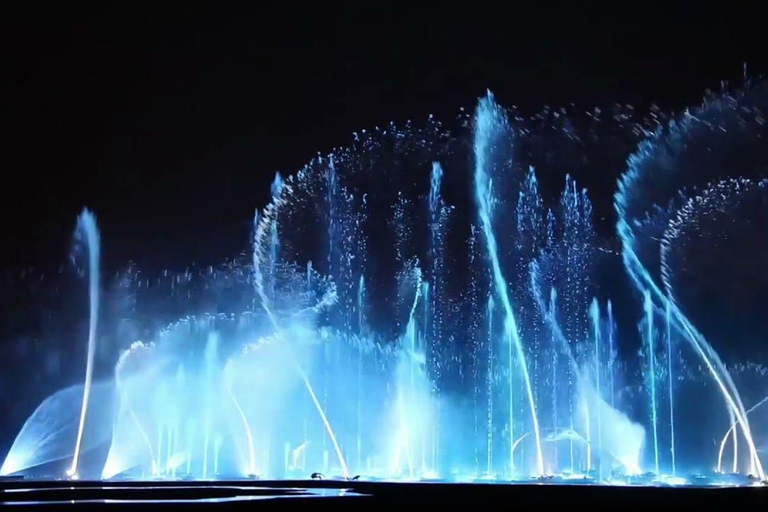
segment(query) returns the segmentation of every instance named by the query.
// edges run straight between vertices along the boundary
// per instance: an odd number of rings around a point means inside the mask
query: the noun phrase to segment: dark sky
[[[761,17],[744,5],[664,2],[550,2],[534,8],[533,3],[505,2],[502,10],[475,1],[417,9],[404,4],[356,2],[337,9],[283,2],[242,10],[222,10],[215,3],[178,9],[165,8],[158,1],[149,7],[52,10],[39,6],[6,16],[2,119],[7,126],[0,165],[3,173],[0,198],[5,226],[0,237],[0,261],[15,265],[64,258],[76,214],[85,204],[95,209],[101,221],[106,257],[113,262],[133,258],[149,267],[181,267],[192,261],[214,263],[245,247],[254,208],[265,205],[274,171],[292,172],[317,153],[348,143],[354,130],[433,114],[448,121],[490,87],[502,103],[531,111],[545,105],[627,102],[643,107],[653,102],[674,110],[698,101],[707,87],[717,88],[721,79],[739,81],[745,61],[753,75],[765,74],[768,65]]]

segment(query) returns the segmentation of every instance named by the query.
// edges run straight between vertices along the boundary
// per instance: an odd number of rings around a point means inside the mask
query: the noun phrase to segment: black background
[[[719,89],[721,80],[741,81],[745,61],[752,77],[765,73],[767,61],[760,18],[746,3],[631,3],[564,2],[485,4],[478,2],[415,7],[405,4],[357,2],[309,7],[294,3],[276,3],[248,9],[223,9],[213,2],[172,9],[160,3],[92,8],[71,4],[53,9],[39,4],[4,15],[3,120],[6,126],[2,155],[0,260],[5,268],[64,260],[76,215],[85,204],[95,210],[101,223],[107,267],[134,259],[146,269],[182,268],[191,262],[214,263],[247,247],[253,210],[266,204],[274,171],[291,173],[316,154],[350,142],[352,131],[393,121],[420,120],[431,114],[450,121],[462,106],[470,108],[489,87],[501,102],[531,113],[545,105],[630,103],[644,109],[652,103],[674,110],[699,102],[706,88]],[[586,176],[598,217],[607,215],[616,176]]]

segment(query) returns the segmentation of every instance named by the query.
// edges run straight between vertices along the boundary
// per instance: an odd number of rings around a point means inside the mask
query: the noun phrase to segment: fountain
[[[356,133],[352,145],[315,158],[295,174],[274,177],[271,202],[254,214],[251,254],[215,266],[144,275],[133,267],[99,279],[99,234],[94,216],[87,210],[78,218],[77,237],[88,250],[88,330],[85,380],[62,382],[58,391],[42,399],[11,445],[0,474],[45,478],[157,479],[306,478],[313,473],[337,479],[432,480],[667,485],[731,485],[763,480],[765,422],[759,411],[768,390],[763,361],[742,362],[730,352],[736,341],[709,327],[692,290],[709,267],[700,259],[710,250],[725,254],[734,237],[763,245],[768,196],[765,112],[768,108],[768,84],[761,82],[711,100],[671,121],[640,119],[619,108],[608,121],[596,110],[582,127],[566,111],[547,109],[529,118],[499,106],[490,92],[449,128],[434,119]],[[626,162],[615,199],[618,238],[605,232],[604,217],[580,183],[598,165],[619,169]],[[112,303],[132,305],[112,319]],[[725,460],[735,474],[725,476]]]
[[[528,368],[519,336],[517,324],[510,299],[506,280],[500,267],[496,237],[493,230],[491,215],[493,198],[491,187],[491,178],[489,174],[489,158],[497,138],[505,136],[499,133],[507,130],[507,122],[503,114],[494,103],[491,94],[479,104],[476,117],[475,148],[475,187],[478,204],[478,212],[486,241],[496,292],[500,299],[505,313],[504,330],[508,351],[508,376],[510,461],[511,470],[515,471],[514,454],[514,416],[513,373],[513,352],[518,359],[527,394],[536,442],[538,475],[544,475],[544,467],[536,407]]]
[[[70,477],[77,478],[77,470],[84,428],[87,414],[93,371],[93,363],[96,346],[96,337],[98,320],[100,287],[99,282],[100,239],[94,215],[86,209],[77,220],[76,238],[86,245],[88,253],[89,307],[89,324],[87,350],[86,371],[81,410],[72,463],[68,473]]]

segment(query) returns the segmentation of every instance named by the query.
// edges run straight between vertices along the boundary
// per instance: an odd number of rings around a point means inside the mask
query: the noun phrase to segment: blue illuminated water
[[[756,83],[716,98],[669,121],[655,114],[642,120],[617,107],[611,118],[596,110],[578,127],[565,111],[547,109],[531,118],[501,107],[489,92],[471,114],[460,114],[451,130],[431,117],[422,126],[411,122],[358,133],[350,146],[316,158],[292,176],[275,176],[270,204],[256,212],[249,254],[213,267],[145,275],[131,265],[114,277],[99,275],[99,238],[94,215],[85,210],[76,231],[88,254],[88,334],[84,384],[62,383],[61,390],[46,398],[23,425],[5,460],[0,473],[57,478],[305,478],[316,471],[327,477],[420,480],[587,482],[609,484],[672,485],[692,482],[728,485],[762,479],[768,420],[761,406],[768,391],[767,361],[739,359],[731,353],[740,341],[726,333],[747,331],[723,313],[712,330],[698,285],[713,276],[710,258],[734,271],[734,239],[760,252],[768,220],[767,85]],[[615,197],[615,222],[578,182],[610,167],[623,169]],[[702,295],[722,307],[730,300],[723,291]],[[745,279],[740,290],[761,287],[759,279]],[[123,303],[131,305],[116,315],[106,314]]]
[[[100,276],[99,266],[100,258],[100,237],[95,218],[86,208],[78,218],[75,235],[78,240],[85,245],[87,253],[88,270],[89,320],[85,381],[83,389],[83,397],[81,403],[81,410],[71,467],[67,473],[71,476],[76,476],[81,449],[84,429],[87,415],[92,382],[97,327],[99,310]]]

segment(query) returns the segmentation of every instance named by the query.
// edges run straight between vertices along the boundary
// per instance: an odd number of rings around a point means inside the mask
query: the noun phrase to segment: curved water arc
[[[673,317],[676,321],[675,325],[685,336],[702,359],[722,393],[728,405],[735,414],[743,432],[750,450],[751,456],[754,460],[759,477],[765,480],[765,474],[757,453],[742,401],[731,378],[719,357],[703,336],[696,329],[685,316],[674,301],[663,293],[645,268],[632,248],[633,233],[625,220],[622,216],[621,197],[617,197],[617,210],[621,216],[617,226],[617,231],[622,241],[623,247],[622,253],[624,264],[633,282],[641,289],[647,289],[655,300],[659,301],[666,306],[668,304]]]

